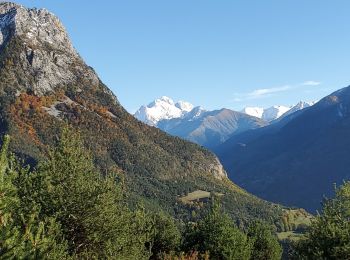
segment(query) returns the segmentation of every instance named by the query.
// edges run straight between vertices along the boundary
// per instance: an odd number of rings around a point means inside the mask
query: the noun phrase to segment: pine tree
[[[258,260],[277,260],[281,259],[282,253],[282,248],[278,241],[276,236],[272,233],[271,227],[264,223],[258,221],[251,224],[248,231],[248,236],[250,240],[253,244],[251,259]]]
[[[197,251],[201,253],[209,252],[210,258],[215,259],[241,260],[250,259],[251,251],[252,246],[246,235],[235,226],[231,218],[227,215],[221,212],[221,208],[218,203],[214,203],[209,213],[200,221],[194,226],[190,227],[186,235],[184,248],[186,252]]]
[[[181,239],[181,234],[179,229],[176,224],[174,219],[170,216],[169,216],[162,212],[160,212],[151,216],[150,215],[151,227],[152,227],[151,231],[150,247],[152,255],[151,259],[163,259],[163,256],[169,253],[178,251],[180,245]]]
[[[0,220],[0,259],[67,259],[65,242],[62,238],[59,227],[54,218],[48,218],[43,221],[38,220],[38,210],[34,207],[29,215],[22,210],[22,203],[18,195],[18,190],[14,183],[18,177],[18,170],[23,170],[15,160],[14,156],[9,156],[7,151],[9,143],[9,137],[5,136],[0,156]]]
[[[116,185],[115,175],[109,174],[103,177],[95,167],[90,153],[85,149],[79,134],[70,129],[65,128],[57,147],[51,152],[49,160],[40,164],[37,171],[32,174],[28,181],[23,181],[27,184],[23,191],[25,197],[30,198],[27,204],[40,204],[40,218],[55,217],[60,224],[63,234],[68,243],[69,254],[87,258],[111,258],[122,259],[127,257],[137,259],[142,259],[148,256],[145,245],[147,236],[146,217],[141,211],[131,212],[124,202],[120,185]],[[33,195],[33,186],[36,190]]]
[[[17,190],[13,183],[15,176],[14,172],[9,170],[8,156],[7,153],[9,142],[9,136],[5,136],[1,150],[0,159],[0,226],[0,254],[2,258],[6,256],[10,257],[14,255],[13,253],[14,249],[18,243],[20,238],[20,233],[19,229],[15,225],[14,220],[14,216],[19,206],[19,199],[17,195]]]
[[[297,243],[294,247],[293,257],[297,259],[350,259],[350,182],[345,182],[343,185],[335,190],[335,198],[324,200],[322,214],[318,215],[307,232],[304,239]]]

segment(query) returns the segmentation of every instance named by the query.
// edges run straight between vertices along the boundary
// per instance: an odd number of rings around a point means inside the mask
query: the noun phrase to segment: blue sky
[[[293,104],[300,100],[316,100],[335,90],[350,85],[350,1],[346,0],[326,1],[306,0],[218,0],[180,0],[172,1],[156,0],[98,1],[62,0],[58,1],[46,0],[23,0],[17,2],[30,7],[44,7],[58,15],[70,34],[73,43],[86,62],[96,70],[101,78],[118,97],[120,101],[129,111],[133,112],[142,104],[146,104],[159,96],[166,95],[176,100],[183,100],[212,109],[225,107],[238,110],[246,106],[268,106],[276,104]]]

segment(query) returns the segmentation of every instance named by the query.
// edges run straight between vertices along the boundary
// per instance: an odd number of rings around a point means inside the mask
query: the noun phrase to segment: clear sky
[[[350,81],[350,0],[344,0],[225,0],[176,0],[172,1],[158,0],[102,0],[96,1],[84,0],[20,0],[16,2],[31,7],[44,7],[59,16],[68,31],[77,50],[89,65],[95,68],[101,78],[118,97],[121,103],[131,112],[160,96],[166,95],[176,100],[184,100],[211,109],[226,107],[238,110],[246,106],[268,106],[278,104],[293,104],[300,100],[316,100],[337,89],[347,86]]]

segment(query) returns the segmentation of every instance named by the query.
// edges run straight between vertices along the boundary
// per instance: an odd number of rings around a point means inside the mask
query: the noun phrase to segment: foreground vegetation
[[[341,187],[335,189],[335,198],[324,200],[322,214],[318,215],[312,223],[304,237],[299,240],[294,246],[294,249],[291,256],[297,259],[350,259],[350,182],[346,181]]]
[[[223,213],[219,204],[214,203],[205,216],[196,223],[185,223],[177,221],[165,213],[154,213],[146,210],[140,205],[128,207],[125,188],[120,173],[99,173],[95,167],[91,155],[83,147],[78,135],[65,129],[60,140],[47,161],[41,163],[34,169],[23,167],[7,150],[10,139],[6,136],[2,147],[0,163],[0,254],[2,259],[67,259],[71,258],[88,259],[175,259],[179,258],[196,259],[280,259],[281,249],[269,226],[258,222],[254,223],[245,233],[236,227],[231,218]]]
[[[184,222],[175,219],[165,212],[153,212],[144,208],[141,203],[132,204],[128,203],[128,193],[123,181],[123,175],[119,172],[101,174],[94,165],[92,155],[85,150],[78,134],[66,129],[55,147],[51,152],[47,161],[40,163],[34,170],[24,166],[8,151],[9,137],[5,136],[0,156],[0,259],[184,259],[281,259],[282,249],[271,226],[256,220],[243,229],[238,228],[230,216],[224,213],[218,200],[209,200],[210,208],[195,222]],[[293,243],[289,250],[290,257],[297,259],[348,259],[350,255],[350,183],[346,183],[336,190],[336,198],[325,201],[322,215],[315,218],[305,236]]]

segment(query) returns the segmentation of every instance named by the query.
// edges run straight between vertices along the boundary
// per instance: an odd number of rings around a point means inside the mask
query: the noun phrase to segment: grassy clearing
[[[293,241],[298,241],[303,235],[304,234],[293,232],[295,231],[290,231],[286,232],[283,232],[277,233],[277,236],[280,241],[286,240]]]
[[[185,196],[180,198],[180,200],[184,203],[188,203],[193,201],[202,199],[206,198],[210,198],[210,192],[205,191],[201,190],[196,190],[196,191],[189,193]]]
[[[211,196],[211,192],[200,190],[196,190],[196,191],[189,193],[185,196],[181,197],[179,200],[185,204],[188,203],[195,201],[204,199],[212,197]],[[224,194],[219,193],[215,193],[216,196],[223,196]]]

